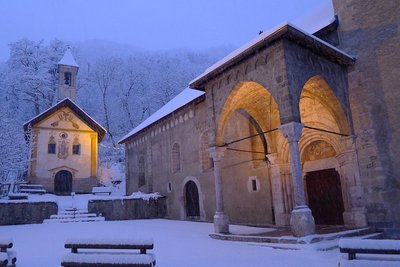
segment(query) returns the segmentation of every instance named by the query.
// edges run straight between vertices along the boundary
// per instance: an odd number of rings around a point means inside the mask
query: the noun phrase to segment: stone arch
[[[256,119],[265,130],[271,129],[279,127],[280,122],[278,106],[274,98],[268,90],[260,84],[252,81],[245,81],[237,84],[227,98],[220,112],[216,128],[216,145],[220,146],[224,144],[224,135],[227,124],[233,113],[240,109],[244,109]]]
[[[320,75],[316,75],[309,78],[304,84],[302,88],[302,91],[299,97],[298,104],[301,120],[304,124],[312,122],[315,126],[324,126],[326,130],[338,131],[344,134],[351,135],[351,129],[349,121],[345,111],[346,103],[340,100],[334,91],[324,78]],[[320,109],[317,111],[323,111],[325,113],[317,112],[316,108]],[[315,119],[315,115],[319,116],[319,119]],[[314,117],[310,117],[311,113],[313,113]]]
[[[199,214],[199,218],[189,218],[190,219],[205,220],[205,216],[204,203],[205,197],[202,191],[202,188],[199,181],[196,177],[192,176],[188,176],[182,181],[181,190],[182,201],[181,210],[181,215],[182,219],[188,219],[187,209],[186,202],[186,191],[188,183],[193,183],[197,187],[198,193]]]
[[[299,143],[300,156],[302,161],[304,182],[306,197],[317,223],[324,224],[328,222],[335,224],[343,224],[344,220],[345,206],[347,211],[352,210],[349,205],[344,205],[348,200],[348,192],[347,183],[344,178],[337,156],[346,151],[346,145],[343,139],[351,134],[351,129],[349,121],[343,108],[344,103],[341,103],[335,93],[322,76],[316,75],[307,80],[303,87],[299,100],[299,105],[300,119],[304,126]],[[326,155],[319,157],[307,157],[306,153],[310,153],[310,146],[321,151],[325,150]],[[284,160],[288,160],[287,155],[287,144],[284,144],[285,150]],[[324,202],[328,206],[320,207]]]

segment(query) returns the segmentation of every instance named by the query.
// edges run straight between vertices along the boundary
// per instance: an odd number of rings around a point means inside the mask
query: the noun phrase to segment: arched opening
[[[72,191],[72,176],[71,172],[65,170],[61,170],[55,175],[54,186],[54,190],[55,194],[60,195],[70,195]]]
[[[304,126],[303,132],[299,143],[303,168],[306,197],[316,223],[320,225],[344,225],[343,214],[345,210],[344,201],[346,198],[346,185],[341,177],[340,169],[340,165],[337,159],[338,154],[341,153],[343,139],[350,135],[349,123],[340,103],[329,86],[321,76],[314,76],[305,83],[301,96],[299,104],[301,119]]]
[[[194,220],[198,220],[200,217],[199,193],[197,186],[194,181],[188,181],[185,186],[184,193],[185,191],[185,203],[186,215],[187,219]]]
[[[223,174],[223,194],[228,201],[224,202],[225,209],[230,218],[230,222],[244,224],[265,225],[274,223],[274,214],[272,200],[272,191],[271,178],[269,174],[269,161],[268,156],[272,153],[276,153],[276,137],[279,133],[280,118],[277,103],[269,91],[259,83],[248,81],[238,83],[226,99],[219,116],[215,136],[216,145],[226,147],[221,163]],[[253,190],[253,184],[248,185],[252,178],[257,176],[256,190]]]

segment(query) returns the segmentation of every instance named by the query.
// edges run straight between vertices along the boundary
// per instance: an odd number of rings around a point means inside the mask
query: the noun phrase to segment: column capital
[[[298,142],[302,133],[303,125],[302,123],[296,122],[289,122],[291,123],[287,123],[280,126],[281,131],[284,136],[288,141],[290,143],[294,142]]]
[[[224,147],[213,146],[208,149],[210,155],[213,159],[215,161],[220,161],[224,155],[226,148]]]

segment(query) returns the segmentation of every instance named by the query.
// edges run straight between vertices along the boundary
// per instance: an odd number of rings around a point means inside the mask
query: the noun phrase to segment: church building
[[[290,226],[294,236],[304,236],[314,233],[316,225],[342,225],[352,228],[368,226],[383,231],[389,236],[400,237],[400,116],[400,86],[398,78],[400,74],[400,5],[390,0],[333,0],[335,15],[330,23],[312,34],[288,23],[262,33],[250,42],[219,61],[188,84],[190,86],[120,140],[126,147],[127,194],[137,191],[159,192],[167,197],[168,218],[187,220],[213,221],[216,233],[229,233],[229,224]]]
[[[97,186],[97,164],[98,144],[105,136],[106,130],[79,107],[75,102],[77,93],[76,80],[79,67],[75,61],[69,48],[58,64],[59,79],[57,95],[57,103],[51,107],[24,124],[24,131],[31,134],[31,156],[28,174],[28,182],[35,184],[41,184],[47,192],[49,192],[61,195],[65,195],[75,192],[81,193],[90,192],[93,186]]]

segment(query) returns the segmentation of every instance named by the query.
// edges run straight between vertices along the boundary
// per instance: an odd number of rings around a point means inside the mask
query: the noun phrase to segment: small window
[[[48,146],[48,154],[56,154],[56,144],[55,140],[53,136],[52,135],[49,139]]]
[[[49,143],[48,146],[48,154],[55,154],[56,152],[56,144],[52,143]]]
[[[250,176],[247,183],[247,188],[249,193],[255,193],[260,191],[260,182],[257,176]]]
[[[255,179],[251,180],[252,182],[252,189],[253,191],[257,191],[257,181]]]
[[[71,72],[65,72],[64,75],[64,84],[70,86],[71,86],[71,76],[72,78]]]
[[[80,155],[81,153],[81,145],[79,144],[74,144],[72,148],[74,156],[75,155]]]
[[[172,185],[170,181],[168,184],[167,190],[168,192],[172,192]]]
[[[138,183],[138,187],[144,186],[146,184],[145,169],[145,160],[143,156],[142,155],[139,159],[138,165],[138,177],[139,175]]]

